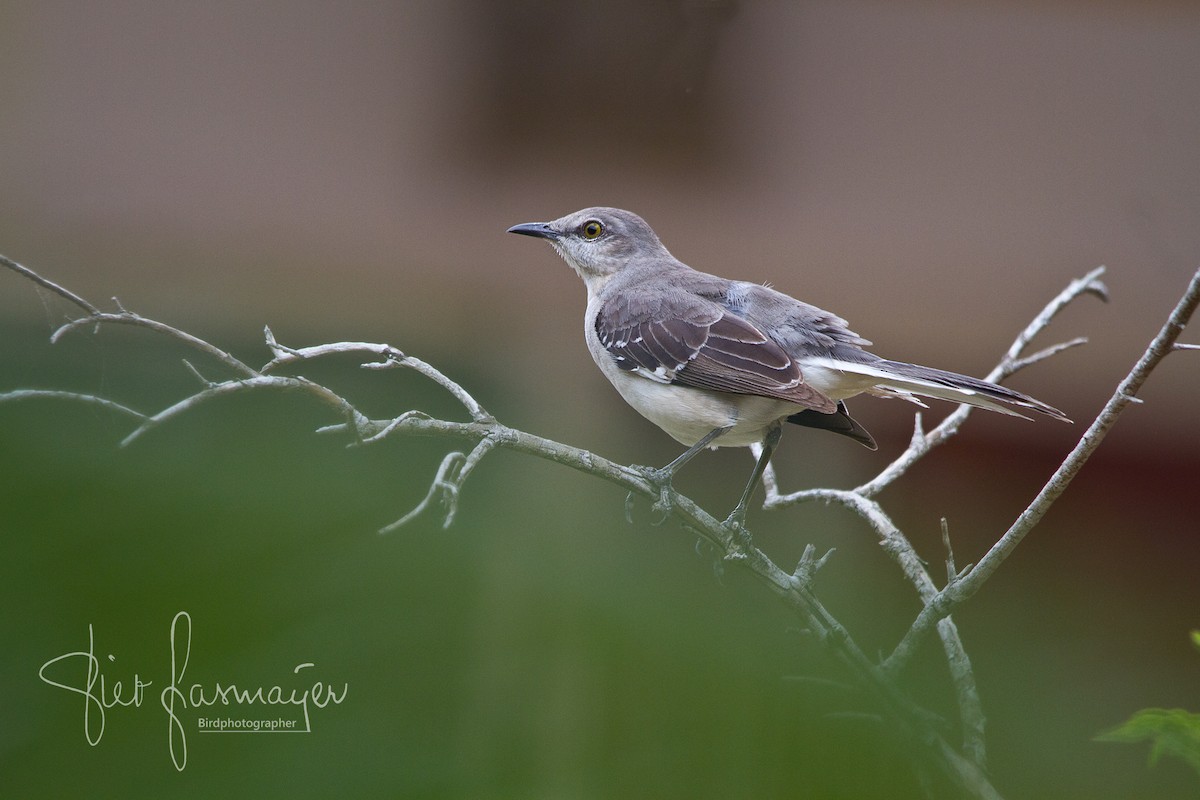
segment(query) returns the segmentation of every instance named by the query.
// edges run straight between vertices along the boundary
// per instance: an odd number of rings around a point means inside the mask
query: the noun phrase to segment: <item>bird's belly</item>
[[[879,381],[877,377],[867,376],[821,364],[806,361],[801,363],[802,374],[806,383],[834,401],[841,401],[867,391]]]
[[[761,441],[767,426],[802,409],[795,404],[770,398],[716,392],[673,384],[665,384],[623,372],[608,377],[623,398],[637,411],[682,444],[691,446],[714,429],[733,425],[732,429],[713,442],[713,446],[744,446]]]

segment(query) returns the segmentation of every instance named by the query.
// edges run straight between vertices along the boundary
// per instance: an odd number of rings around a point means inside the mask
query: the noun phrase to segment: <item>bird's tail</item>
[[[839,369],[875,378],[879,380],[869,392],[905,396],[912,400],[912,395],[932,397],[958,403],[962,403],[1010,415],[1028,418],[1013,407],[1038,412],[1066,422],[1071,421],[1059,410],[1027,395],[990,382],[951,372],[902,362],[881,359],[873,362],[860,364],[843,362],[838,364]]]

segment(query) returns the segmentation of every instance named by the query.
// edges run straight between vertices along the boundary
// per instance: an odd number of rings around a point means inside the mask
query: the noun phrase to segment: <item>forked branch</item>
[[[892,655],[880,665],[869,659],[814,594],[812,581],[831,553],[818,558],[810,545],[794,571],[786,572],[738,532],[726,527],[687,497],[671,491],[670,515],[711,544],[722,559],[742,566],[781,598],[876,700],[905,738],[916,743],[963,795],[999,798],[984,772],[983,717],[969,661],[949,612],[975,592],[1058,496],[1147,376],[1169,351],[1197,348],[1175,342],[1195,308],[1200,272],[1169,322],[1051,482],[978,565],[963,571],[954,566],[947,535],[948,581],[940,591],[920,558],[873,497],[932,449],[956,433],[970,410],[963,406],[926,434],[918,417],[910,446],[875,478],[852,490],[818,489],[781,496],[773,470],[765,476],[769,508],[818,499],[843,504],[868,522],[916,590],[925,607]],[[134,325],[181,342],[232,373],[233,377],[213,381],[188,361],[184,363],[201,385],[195,392],[156,413],[144,413],[93,395],[47,390],[18,389],[0,395],[0,401],[61,398],[103,406],[133,419],[135,427],[122,443],[126,445],[209,400],[246,391],[290,389],[301,391],[332,410],[342,420],[319,431],[348,435],[351,445],[367,445],[396,436],[442,436],[466,440],[472,446],[448,454],[442,461],[423,501],[384,530],[394,530],[441,503],[444,526],[453,521],[465,481],[492,449],[505,448],[562,464],[650,499],[659,499],[661,488],[648,482],[641,469],[619,465],[592,453],[499,424],[462,386],[431,365],[384,343],[342,342],[295,349],[279,343],[268,328],[263,333],[272,358],[257,370],[218,347],[178,329],[120,308],[107,312],[23,266],[0,256],[1,264],[72,303],[85,313],[56,330],[52,340],[88,326],[95,331],[108,324]],[[445,389],[467,413],[469,422],[441,419],[411,409],[387,420],[371,420],[337,392],[304,377],[276,374],[284,369],[330,355],[348,353],[368,356],[363,369],[411,368]],[[959,704],[962,744],[951,746],[928,713],[898,689],[897,675],[925,634],[936,627],[941,636]],[[1086,292],[1106,297],[1099,268],[1071,283],[1019,336],[988,379],[995,381],[1083,342],[1078,338],[1024,356],[1029,344],[1067,304]]]
[[[1147,378],[1169,353],[1182,350],[1195,350],[1195,345],[1178,345],[1177,341],[1200,303],[1200,269],[1192,277],[1185,291],[1160,330],[1066,458],[1023,512],[977,564],[958,580],[951,582],[935,596],[929,599],[913,624],[884,664],[887,670],[898,670],[911,658],[919,642],[941,620],[976,593],[1062,494],[1083,465],[1095,451],[1122,412],[1131,404],[1142,402],[1135,396]]]

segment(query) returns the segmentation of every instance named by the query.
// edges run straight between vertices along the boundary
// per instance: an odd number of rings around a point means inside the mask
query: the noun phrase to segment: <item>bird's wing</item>
[[[781,346],[763,333],[758,327],[719,304],[687,291],[614,294],[600,309],[595,322],[598,340],[620,368],[652,380],[737,394],[754,395],[784,400],[825,413],[835,413],[836,403],[804,381],[799,365]]]

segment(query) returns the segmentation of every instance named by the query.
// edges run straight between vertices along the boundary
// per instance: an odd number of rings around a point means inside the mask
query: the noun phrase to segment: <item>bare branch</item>
[[[142,422],[121,444],[127,444],[156,427],[215,397],[261,389],[292,389],[305,392],[338,413],[344,421],[318,430],[349,434],[353,444],[371,444],[396,435],[449,436],[475,442],[468,455],[455,450],[444,457],[424,498],[412,511],[382,530],[395,530],[439,501],[445,509],[444,527],[453,522],[464,482],[492,448],[501,447],[559,463],[657,501],[661,489],[647,479],[643,468],[621,466],[585,451],[501,425],[461,386],[429,364],[386,344],[344,342],[297,349],[280,345],[268,327],[263,332],[272,359],[256,371],[219,348],[175,328],[131,313],[116,303],[120,313],[107,313],[26,269],[4,260],[5,265],[80,306],[88,315],[63,325],[51,340],[82,327],[108,323],[136,325],[166,335],[215,358],[241,377],[213,383],[188,361],[183,362],[204,388],[150,417],[102,399],[71,393],[0,394],[0,401],[30,396],[63,397],[97,404],[127,413]],[[948,618],[951,592],[980,573],[980,566],[961,576],[946,537],[948,584],[940,593],[919,556],[872,496],[898,477],[927,451],[953,434],[968,414],[963,406],[926,434],[918,414],[910,447],[875,479],[853,490],[814,489],[781,497],[773,468],[764,475],[769,507],[816,499],[839,503],[863,517],[916,590],[928,614],[942,640],[958,700],[963,741],[960,752],[943,738],[931,715],[900,692],[893,680],[905,660],[893,658],[880,667],[867,658],[845,629],[820,602],[812,590],[813,577],[832,555],[832,550],[819,557],[810,544],[792,574],[783,571],[741,533],[726,527],[685,496],[673,493],[668,514],[713,546],[719,557],[740,564],[792,608],[806,626],[876,698],[903,735],[923,747],[933,763],[961,789],[974,797],[998,797],[984,773],[984,720],[971,666],[953,621]],[[287,377],[270,374],[281,367],[337,353],[365,353],[379,360],[361,364],[366,369],[411,368],[446,389],[470,414],[471,422],[450,422],[412,409],[390,420],[369,420],[340,395],[301,376]],[[1083,342],[1074,339],[1022,358],[1025,347],[1067,303],[1084,292],[1107,296],[1099,278],[1102,268],[1070,284],[1021,334],[988,379],[996,380]],[[1122,395],[1125,403],[1134,401],[1135,386]],[[1167,349],[1195,349],[1181,344]]]
[[[1074,280],[1046,305],[1015,339],[1000,362],[984,379],[993,382],[999,382],[1021,369],[1086,341],[1079,338],[1053,346],[1026,358],[1020,356],[1032,340],[1044,330],[1063,309],[1080,296],[1090,294],[1108,301],[1108,289],[1099,279],[1106,269],[1098,266],[1080,278]],[[879,475],[856,490],[867,496],[873,496],[901,476],[927,452],[956,434],[971,412],[971,406],[961,405],[920,441],[915,434],[908,448]]]
[[[497,444],[491,436],[486,436],[478,442],[469,455],[454,451],[444,458],[426,496],[416,507],[403,517],[381,529],[380,534],[386,534],[398,529],[417,517],[426,510],[435,497],[439,497],[445,509],[443,528],[450,528],[456,514],[462,487],[469,475],[482,459]]]
[[[828,556],[815,560],[809,555],[808,564],[794,576],[782,571],[760,549],[745,544],[739,537],[685,495],[675,494],[669,514],[715,548],[722,557],[742,566],[795,610],[815,636],[828,646],[851,673],[893,714],[888,718],[905,730],[904,736],[925,745],[933,761],[963,791],[978,798],[999,798],[983,770],[982,750],[972,753],[971,744],[978,736],[966,732],[968,759],[961,756],[931,725],[928,716],[896,689],[892,681],[863,654],[844,627],[818,601],[805,580]],[[481,441],[490,437],[498,446],[565,465],[651,499],[659,498],[659,489],[637,470],[617,464],[600,456],[492,422],[452,422],[413,415],[398,420],[368,422],[361,430],[370,435],[389,429],[389,435],[448,435]],[[970,662],[959,644],[954,650],[954,671],[959,682],[960,705],[979,722],[971,727],[982,735],[982,712],[978,711],[978,695],[970,678]],[[394,529],[428,507],[442,487],[432,488],[415,511],[387,528]],[[952,620],[942,626],[949,641],[960,642]],[[444,483],[454,460],[440,474],[435,483]],[[330,426],[330,431],[347,426]]]
[[[96,315],[102,313],[97,308],[87,301],[54,282],[47,279],[30,269],[0,254],[0,264],[75,304],[91,315]]]
[[[777,503],[818,500],[837,503],[858,514],[875,532],[882,548],[897,564],[924,604],[937,595],[938,590],[925,565],[909,541],[895,525],[877,501],[855,490],[811,489],[781,498],[768,498],[765,505],[769,508]],[[938,628],[955,687],[964,741],[964,749],[975,763],[982,767],[987,763],[983,734],[984,716],[969,659],[954,622],[948,619]],[[919,413],[914,440],[920,435]],[[797,578],[803,577],[798,571]]]
[[[938,621],[949,615],[953,609],[974,595],[1062,494],[1082,466],[1096,449],[1124,409],[1136,400],[1136,393],[1150,374],[1169,353],[1175,350],[1175,343],[1200,303],[1200,270],[1196,271],[1181,298],[1158,333],[1073,449],[1030,504],[973,569],[929,600],[901,641],[883,664],[889,673],[900,669],[911,657],[919,643]]]
[[[825,564],[836,550],[832,548],[819,558],[815,556],[815,547],[811,544],[807,544],[793,573],[793,578],[806,585],[810,583],[815,575]]]
[[[939,621],[937,628],[949,670],[959,712],[963,750],[971,761],[980,768],[985,768],[987,763],[985,738],[986,719],[971,662],[953,619],[947,617]]]
[[[370,444],[387,437],[404,422],[410,419],[422,419],[426,420],[433,419],[428,414],[415,410],[411,410],[403,413],[394,419],[379,431],[363,438],[360,444]],[[322,433],[336,432],[341,426],[326,426],[317,431]]]
[[[970,407],[963,404],[953,412],[933,431],[927,434],[923,428],[923,421],[921,412],[914,413],[914,430],[908,446],[905,451],[874,478],[858,487],[855,491],[865,497],[872,497],[900,477],[914,464],[932,448],[954,434],[968,415]]]
[[[461,385],[451,380],[436,368],[418,358],[406,355],[398,349],[386,344],[359,342],[343,342],[296,349],[286,348],[278,344],[268,328],[266,328],[267,343],[276,357],[259,371],[265,375],[276,368],[300,361],[329,355],[351,353],[365,353],[379,357],[379,361],[361,364],[364,369],[383,369],[406,368],[413,369],[444,388],[461,403],[475,421],[487,421],[493,418]]]
[[[1048,347],[1029,356],[1017,359],[1012,362],[1011,367],[1013,372],[1020,370],[1054,356],[1068,349],[1086,344],[1089,340],[1085,337],[1077,337],[1077,338]]]
[[[1107,269],[1100,265],[1080,278],[1073,281],[1039,313],[1020,335],[1013,342],[1001,363],[985,379],[995,382],[1015,372],[1016,368],[1012,367],[1029,344],[1063,309],[1081,295],[1089,293],[1105,302],[1109,300],[1108,287],[1099,279]]]
[[[199,370],[188,360],[183,358],[183,363],[185,367],[196,379],[202,386],[211,387],[215,385],[215,383],[199,372]]]
[[[888,677],[870,662],[853,641],[849,634],[816,599],[803,578],[813,572],[829,555],[815,561],[810,551],[807,565],[796,575],[786,574],[756,547],[748,546],[735,534],[685,496],[676,494],[669,514],[717,549],[718,553],[748,570],[801,614],[807,626],[823,641],[832,646],[843,662],[898,714],[922,728],[923,741],[940,742],[940,735],[929,729],[923,714],[898,692]],[[560,463],[582,472],[599,477],[648,498],[657,499],[660,490],[635,469],[621,466],[593,454],[494,423],[458,423],[423,417],[410,417],[400,420],[367,423],[363,431],[391,429],[391,435],[440,435],[482,440],[490,436],[498,446]],[[954,750],[944,743],[936,746],[940,759],[950,758],[954,768],[946,767],[956,780],[966,773],[974,773],[974,785],[990,786],[978,766],[959,756],[949,757]],[[969,677],[969,662],[959,643],[953,650],[956,664],[961,664]],[[959,694],[970,696],[974,689],[973,680],[959,687]],[[949,621],[945,627],[948,639],[958,643],[957,633]],[[430,492],[419,509],[424,511],[437,495],[432,485]],[[390,529],[412,518],[410,514]],[[445,473],[434,483],[445,482]],[[929,592],[937,591],[930,581]],[[873,501],[865,500],[867,506],[875,505]]]
[[[430,379],[450,392],[466,409],[473,419],[478,422],[484,422],[494,419],[464,388],[450,379],[433,366],[415,357],[402,355],[398,358],[392,357],[385,363],[373,364],[363,364],[365,368],[383,369],[399,367],[410,368]]]
[[[458,484],[460,488],[467,478],[487,453],[491,451],[496,445],[495,441],[490,437],[480,441],[467,457],[460,469],[458,473]],[[451,513],[450,518],[447,522],[447,528],[453,517],[453,513]]]
[[[941,520],[941,527],[943,543],[946,553],[946,561],[947,583],[957,580],[959,572],[956,566],[952,545],[950,540],[948,522],[944,516]]]
[[[452,513],[449,509],[457,506],[458,488],[453,479],[452,472],[467,458],[462,452],[451,452],[445,456],[425,496],[419,504],[404,516],[380,530],[380,534],[387,534],[403,526],[417,517],[425,511],[435,498],[440,498],[448,508],[447,517],[443,527],[448,527]]]
[[[325,387],[301,377],[259,376],[251,378],[208,384],[207,388],[182,400],[150,417],[146,417],[141,425],[122,440],[121,447],[128,446],[145,434],[164,423],[174,419],[210,399],[242,392],[263,389],[301,389],[314,396],[343,415],[349,417],[356,423],[364,423],[368,420],[362,415],[346,400]]]
[[[268,327],[264,329],[266,336],[266,342],[275,357],[258,371],[263,374],[269,374],[277,368],[299,362],[331,355],[352,354],[368,354],[382,359],[381,363],[362,366],[376,368],[388,365],[390,359],[402,359],[405,355],[398,349],[386,344],[362,342],[339,342],[300,348],[287,347],[278,343]]]
[[[0,403],[11,401],[18,401],[28,399],[62,399],[96,405],[141,420],[147,419],[146,415],[108,399],[88,394],[57,390],[40,390],[26,389],[0,393]]]
[[[88,316],[73,320],[63,325],[51,335],[51,342],[56,343],[63,336],[78,329],[90,326],[98,326],[103,323],[120,324],[145,328],[175,339],[190,347],[213,357],[225,364],[235,372],[245,376],[255,376],[257,372],[227,352],[199,338],[166,324],[126,311],[112,313],[96,311]]]
[[[839,503],[862,517],[876,533],[883,548],[898,565],[925,605],[938,595],[938,590],[925,565],[907,538],[896,527],[873,497],[901,476],[926,453],[955,434],[970,413],[970,406],[961,405],[928,434],[924,432],[921,413],[915,415],[913,434],[907,449],[873,479],[851,491],[816,489],[780,495],[774,480],[764,483],[768,495],[763,507],[771,508],[815,500]],[[937,626],[956,689],[965,751],[976,764],[982,767],[986,762],[984,739],[985,720],[968,656],[952,620],[946,619]],[[1105,270],[1101,267],[1072,282],[1043,308],[1031,323],[1018,335],[998,366],[987,376],[987,380],[998,381],[1024,367],[1039,362],[1086,341],[1077,339],[1055,345],[1022,359],[1021,354],[1031,341],[1071,302],[1082,294],[1091,293],[1107,300],[1107,290],[1098,278]],[[947,534],[948,568],[954,569]]]
[[[268,348],[277,360],[285,356],[295,356],[299,353],[293,348],[283,346],[277,342],[269,326],[264,326],[264,337]],[[273,361],[265,366],[259,371],[265,373],[271,368]]]

